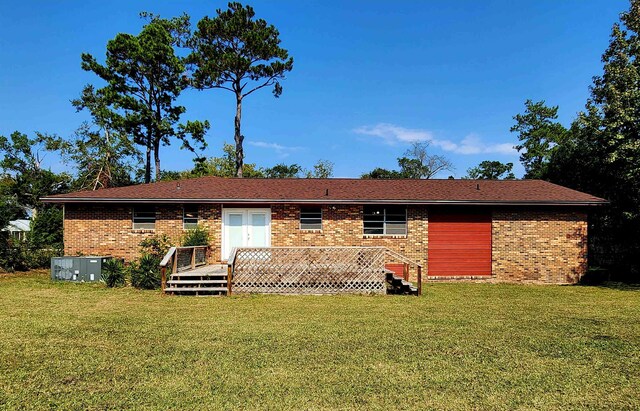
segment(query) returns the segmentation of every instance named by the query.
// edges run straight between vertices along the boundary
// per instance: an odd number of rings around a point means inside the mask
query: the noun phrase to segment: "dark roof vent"
[[[325,196],[329,196],[329,190],[327,187],[325,194]]]
[[[476,190],[480,190],[479,182],[478,184],[477,182],[476,189]]]

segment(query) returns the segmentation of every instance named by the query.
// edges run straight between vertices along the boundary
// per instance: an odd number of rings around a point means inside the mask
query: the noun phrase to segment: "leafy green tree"
[[[219,157],[205,158],[201,157],[194,159],[194,166],[193,170],[187,173],[187,177],[213,176],[224,177],[232,177],[236,176],[235,150],[233,145],[224,143],[223,148],[223,155]],[[253,163],[243,164],[243,175],[247,177],[252,177],[256,178],[264,176],[261,170]]]
[[[313,170],[308,171],[306,174],[306,178],[328,178],[332,177],[333,173],[334,164],[327,160],[318,160],[318,162],[313,166]]]
[[[46,205],[37,210],[31,222],[31,230],[28,237],[30,245],[32,249],[49,248],[54,248],[61,249],[63,245],[63,211],[58,205]]]
[[[474,179],[515,179],[515,176],[512,171],[513,167],[513,163],[503,163],[499,161],[490,161],[486,160],[481,162],[478,166],[468,169],[467,174],[467,178]]]
[[[173,138],[180,139],[183,148],[194,152],[194,145],[202,150],[206,145],[204,136],[209,127],[209,122],[191,121],[180,124],[180,119],[186,110],[184,106],[176,105],[176,100],[189,83],[185,75],[185,60],[176,53],[175,46],[182,44],[189,27],[189,20],[187,15],[176,18],[164,19],[148,14],[142,16],[151,18],[138,35],[121,33],[107,43],[106,59],[105,64],[100,64],[93,55],[82,53],[82,68],[95,74],[108,84],[104,87],[96,90],[91,86],[85,87],[80,98],[73,103],[80,109],[87,107],[91,110],[92,103],[98,101],[111,112],[102,113],[101,118],[109,118],[115,129],[132,137],[135,144],[140,145],[145,148],[145,184],[151,181],[151,158],[153,154],[156,180],[161,177],[160,145],[170,145]]]
[[[296,164],[287,165],[283,163],[281,163],[269,168],[263,169],[263,173],[266,178],[298,178],[300,173],[302,172],[302,168],[300,165]]]
[[[419,179],[428,179],[432,178],[438,173],[446,170],[453,171],[454,168],[451,162],[443,156],[429,154],[428,150],[429,142],[414,142],[409,149],[405,151],[404,156],[397,159],[400,170],[398,171],[377,168],[370,172],[362,175],[361,178],[396,178]]]
[[[187,58],[193,66],[193,85],[199,90],[215,88],[227,90],[233,92],[236,100],[235,129],[235,176],[243,177],[245,170],[243,166],[244,160],[243,143],[244,137],[241,132],[242,104],[244,98],[260,89],[273,86],[273,95],[278,98],[282,92],[280,81],[293,67],[293,59],[288,55],[288,51],[280,47],[279,31],[262,19],[254,19],[255,13],[252,7],[233,2],[228,4],[228,10],[217,9],[217,17],[210,18],[206,16],[198,22],[197,28],[189,42],[193,52]]]
[[[613,25],[609,46],[602,56],[603,74],[594,78],[586,108],[573,123],[567,138],[553,151],[547,172],[549,180],[608,199],[611,205],[593,211],[590,215],[590,228],[589,255],[591,264],[609,266],[617,278],[628,274],[627,280],[637,281],[640,273],[640,236],[640,145],[640,1],[633,0],[629,10],[621,15],[621,22]]]
[[[187,172],[183,171],[167,170],[162,170],[161,172],[160,181],[168,181],[177,180],[185,178],[190,178],[192,177],[188,171]]]
[[[545,105],[545,101],[534,102],[526,99],[524,113],[512,117],[517,122],[509,131],[517,133],[520,143],[514,147],[520,152],[520,159],[525,169],[525,179],[537,179],[544,178],[547,165],[551,156],[557,145],[561,143],[566,136],[567,132],[566,128],[557,121],[558,106],[549,107]]]
[[[34,209],[34,219],[31,224],[31,231],[29,235],[29,245],[33,248],[60,248],[62,244],[62,212],[59,207],[43,204],[40,199],[48,195],[64,193],[68,190],[71,177],[66,174],[57,174],[42,168],[42,163],[49,149],[59,143],[56,138],[42,134],[38,134],[33,138],[18,132],[13,132],[9,138],[0,136],[0,153],[3,157],[0,166],[4,174],[1,186],[3,192],[0,197],[4,197],[6,202],[5,206],[0,208],[0,213],[6,213],[10,220],[17,217],[24,217],[26,209]],[[32,255],[12,244],[10,239],[4,238],[3,242],[8,254],[1,258],[14,269],[26,268],[28,264],[27,259]],[[6,225],[5,221],[0,221],[3,229]]]
[[[25,216],[25,211],[17,202],[15,196],[5,194],[0,191],[0,231],[6,227],[7,227],[9,222],[15,219],[24,218]]]
[[[632,0],[630,10],[621,14],[622,25],[614,23],[609,47],[602,56],[604,75],[594,77],[594,83],[591,89],[591,98],[587,105],[587,110],[598,112],[596,125],[602,129],[607,152],[607,160],[612,167],[621,171],[621,177],[630,183],[634,183],[629,189],[637,188],[640,183],[640,39],[640,1]],[[587,121],[594,117],[585,117]]]
[[[122,118],[110,108],[108,99],[96,93],[94,87],[89,85],[85,87],[81,98],[71,101],[77,110],[88,110],[92,117],[92,123],[86,122],[81,125],[75,133],[75,138],[71,141],[64,141],[60,143],[60,150],[65,162],[74,164],[77,171],[74,189],[97,189],[129,185],[133,183],[132,175],[142,161],[139,150],[126,133],[117,129]]]
[[[394,170],[390,170],[378,167],[367,173],[361,175],[361,178],[366,179],[395,179],[406,178],[402,173],[402,172]]]
[[[139,152],[126,135],[106,129],[98,129],[85,122],[76,131],[73,140],[63,142],[60,147],[60,152],[66,164],[72,164],[77,172],[73,185],[74,190],[93,190],[130,185],[134,183],[132,176],[136,169],[135,165],[140,164]]]
[[[0,154],[2,158],[0,162],[0,169],[5,177],[5,194],[13,196],[18,204],[25,208],[39,208],[41,204],[40,198],[50,195],[67,192],[72,177],[65,173],[57,174],[49,170],[42,168],[42,163],[48,152],[48,148],[56,142],[51,137],[43,134],[38,134],[32,139],[25,134],[15,131],[9,138],[0,135]]]

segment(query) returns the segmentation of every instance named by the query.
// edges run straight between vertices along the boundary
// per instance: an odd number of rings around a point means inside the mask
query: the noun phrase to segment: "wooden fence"
[[[293,294],[372,293],[386,294],[385,257],[385,247],[245,247],[235,249],[229,259],[229,284],[235,292]]]

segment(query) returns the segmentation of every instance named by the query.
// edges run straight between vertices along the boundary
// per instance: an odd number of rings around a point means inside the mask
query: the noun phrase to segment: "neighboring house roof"
[[[367,179],[265,179],[202,177],[175,181],[167,181],[124,187],[69,193],[42,198],[43,202],[64,203],[192,203],[205,202],[228,203],[313,203],[317,204],[348,203],[480,204],[598,205],[608,203],[604,199],[540,180],[459,180]]]
[[[2,231],[18,232],[23,232],[30,231],[30,220],[22,219],[18,219],[20,220],[14,220],[9,222],[8,226],[3,229]]]

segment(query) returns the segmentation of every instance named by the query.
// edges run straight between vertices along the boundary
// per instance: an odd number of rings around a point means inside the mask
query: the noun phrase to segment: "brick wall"
[[[426,269],[428,225],[426,207],[407,207],[407,235],[390,237],[370,236],[363,236],[363,205],[346,205],[322,206],[322,231],[300,230],[299,225],[300,210],[297,205],[287,204],[271,206],[272,212],[271,230],[273,246],[384,246],[396,251],[417,262],[423,264]]]
[[[139,245],[141,241],[155,234],[167,234],[174,244],[179,244],[184,233],[182,219],[182,205],[171,205],[156,207],[156,230],[133,230],[132,215],[133,206],[129,205],[83,205],[65,204],[64,235],[65,255],[110,255],[130,260],[138,257]],[[199,223],[209,229],[212,242],[212,258],[220,255],[221,226],[220,221],[221,209],[220,205],[207,205],[199,205]]]
[[[587,217],[585,213],[553,211],[494,211],[492,227],[492,271],[497,281],[548,283],[576,283],[585,272],[587,267]]]
[[[560,211],[516,211],[502,210],[493,212],[492,235],[492,257],[493,280],[506,281],[552,283],[575,283],[585,271],[587,246],[586,239],[587,223],[585,214]],[[308,231],[299,229],[299,206],[291,204],[271,205],[272,246],[384,246],[394,250],[423,265],[423,277],[427,275],[428,212],[426,207],[419,206],[407,208],[408,236],[386,237],[364,236],[362,221],[363,207],[356,205],[323,206],[323,228],[319,231]],[[156,234],[166,233],[178,245],[184,233],[182,227],[182,204],[156,207],[156,231],[132,230],[132,205],[81,205],[67,204],[65,208],[64,236],[65,240],[65,255],[83,254],[112,255],[130,260],[138,256],[139,244],[143,239]],[[200,204],[199,209],[199,223],[209,229],[211,241],[211,262],[218,262],[221,254],[222,207],[218,204]]]

